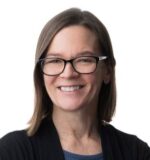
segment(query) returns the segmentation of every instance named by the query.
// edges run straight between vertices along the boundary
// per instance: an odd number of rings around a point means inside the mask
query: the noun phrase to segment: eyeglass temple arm
[[[100,56],[99,58],[99,62],[101,60],[107,59],[107,56]]]

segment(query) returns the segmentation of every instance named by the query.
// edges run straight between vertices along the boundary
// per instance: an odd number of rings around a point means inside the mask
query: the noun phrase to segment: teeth
[[[60,87],[61,90],[67,92],[71,92],[77,90],[81,88],[80,86],[72,86],[66,87],[62,86],[64,87]]]

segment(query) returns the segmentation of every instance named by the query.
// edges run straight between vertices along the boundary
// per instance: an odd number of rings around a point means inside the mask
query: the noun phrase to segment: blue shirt
[[[73,153],[66,151],[64,151],[64,154],[65,160],[103,160],[103,157],[102,153],[94,155],[82,155]]]

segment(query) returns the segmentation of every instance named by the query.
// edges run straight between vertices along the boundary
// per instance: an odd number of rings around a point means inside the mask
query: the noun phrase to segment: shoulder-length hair
[[[38,129],[43,118],[50,117],[51,117],[53,108],[52,109],[53,105],[52,102],[46,91],[43,78],[43,75],[41,71],[40,65],[38,62],[40,58],[44,58],[47,52],[47,50],[53,39],[58,32],[65,27],[66,27],[73,25],[80,25],[86,27],[92,31],[96,35],[98,40],[98,44],[100,47],[103,54],[108,57],[105,62],[108,67],[111,76],[110,81],[108,84],[103,83],[102,86],[101,90],[99,94],[99,99],[98,110],[97,115],[99,123],[106,122],[110,122],[114,113],[116,105],[116,96],[115,73],[115,60],[109,35],[106,28],[105,27],[102,23],[96,16],[91,13],[87,11],[81,11],[80,9],[76,8],[72,8],[64,11],[60,13],[50,20],[44,27],[40,35],[38,40],[35,58],[34,78],[35,94],[35,105],[34,112],[31,119],[29,123],[29,126],[27,130],[28,135],[31,136],[35,134]]]

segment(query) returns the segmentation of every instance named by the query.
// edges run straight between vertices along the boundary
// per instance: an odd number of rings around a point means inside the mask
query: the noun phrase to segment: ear
[[[104,84],[108,84],[109,83],[111,78],[110,79],[111,75],[111,72],[109,67],[105,66],[104,71],[104,79],[103,77]]]

